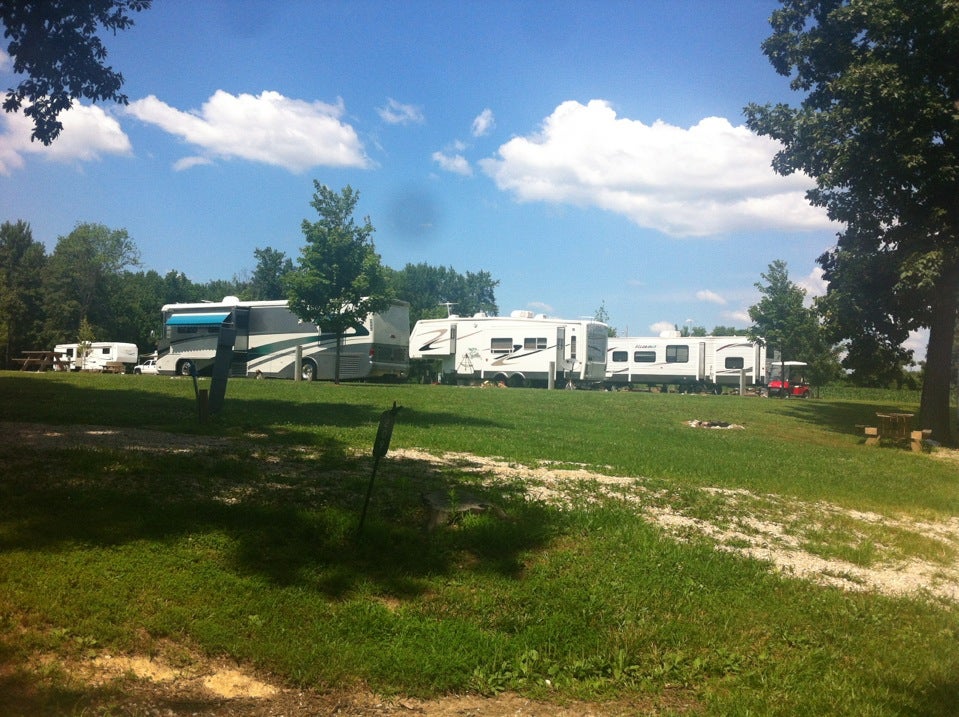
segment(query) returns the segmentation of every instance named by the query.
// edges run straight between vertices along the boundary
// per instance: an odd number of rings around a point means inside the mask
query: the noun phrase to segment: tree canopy
[[[446,317],[448,311],[468,317],[480,311],[495,316],[498,312],[495,296],[495,288],[499,283],[486,271],[459,273],[451,267],[436,267],[424,263],[414,264],[408,263],[403,269],[389,272],[389,279],[397,297],[410,303],[410,320],[412,324],[421,319]]]
[[[348,185],[339,193],[314,180],[314,193],[311,205],[321,218],[313,223],[305,219],[301,225],[306,241],[296,268],[285,275],[284,282],[291,311],[305,321],[309,321],[337,335],[334,380],[338,382],[341,344],[344,333],[362,322],[368,314],[380,311],[388,307],[392,299],[385,273],[372,240],[374,228],[367,216],[360,225],[352,218],[360,195]]]
[[[17,87],[8,91],[2,106],[5,112],[14,112],[23,108],[24,115],[33,120],[34,128],[30,137],[48,146],[63,130],[58,115],[70,107],[74,99],[85,98],[93,101],[112,100],[125,105],[129,99],[121,91],[123,75],[104,63],[109,53],[97,33],[98,25],[114,33],[134,25],[131,14],[149,8],[153,0],[45,0],[41,3],[22,0],[1,0],[0,19],[4,26],[4,37],[10,39],[6,51],[12,59],[14,73],[27,75]]]
[[[850,357],[869,355],[869,346],[892,347],[911,329],[929,327],[926,371],[921,401],[922,422],[940,442],[951,442],[949,403],[950,359],[955,326],[959,275],[959,104],[959,4],[951,0],[783,0],[770,19],[773,33],[762,46],[776,71],[790,78],[790,87],[804,96],[799,106],[750,104],[746,109],[748,127],[783,142],[773,166],[783,175],[801,170],[814,178],[817,186],[808,193],[809,200],[845,226],[835,247],[819,258],[830,286],[823,307],[832,334],[850,339]]]

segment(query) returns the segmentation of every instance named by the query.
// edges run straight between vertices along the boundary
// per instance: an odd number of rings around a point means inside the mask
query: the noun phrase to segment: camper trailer
[[[86,344],[76,343],[56,345],[53,350],[60,360],[54,364],[54,370],[85,371],[109,371],[124,372],[126,365],[136,364],[139,356],[136,344],[116,342],[91,342]]]
[[[526,311],[513,311],[509,317],[489,316],[482,312],[468,318],[452,315],[446,318],[421,320],[416,323],[410,336],[410,359],[439,359],[443,382],[488,381],[512,386],[585,385],[599,385],[604,381],[608,328],[605,324],[591,320],[571,320],[552,318]]]
[[[766,350],[763,343],[750,341],[747,337],[725,336],[682,337],[678,332],[666,332],[658,337],[614,337],[609,340],[607,359],[606,382],[609,387],[640,385],[668,387],[675,384],[682,391],[708,391],[721,394],[725,387],[738,387],[741,382],[750,387],[765,385]]]
[[[232,296],[219,303],[190,303],[165,305],[160,309],[165,335],[159,348],[156,365],[160,375],[209,374],[212,370],[220,329],[227,324],[236,331],[230,375],[271,378],[294,378],[297,348],[301,356],[301,377],[305,380],[334,380],[336,336],[313,323],[301,321],[290,309],[286,300],[242,302]],[[409,304],[395,301],[387,310],[368,316],[343,336],[340,363],[340,378],[346,380],[381,378],[405,378],[408,372]]]

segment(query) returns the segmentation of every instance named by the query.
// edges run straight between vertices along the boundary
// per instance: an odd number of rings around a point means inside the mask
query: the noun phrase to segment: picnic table
[[[922,443],[924,439],[928,438],[931,432],[927,430],[912,431],[913,413],[877,413],[878,426],[865,426],[866,445],[879,445],[884,441],[900,445],[908,442],[912,450],[918,452],[922,451]]]
[[[69,365],[62,353],[53,351],[43,350],[33,350],[31,351],[22,351],[23,357],[11,359],[16,363],[21,363],[20,370],[25,371],[33,370],[38,372],[51,368],[64,371],[69,370]]]

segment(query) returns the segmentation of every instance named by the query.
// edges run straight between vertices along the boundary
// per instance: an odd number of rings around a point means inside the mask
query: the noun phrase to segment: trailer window
[[[623,363],[627,362],[628,358],[628,351],[613,351],[611,355],[612,362],[617,363]]]
[[[727,357],[725,360],[725,369],[740,369],[744,368],[744,357]]]
[[[685,345],[667,345],[666,350],[666,363],[689,363],[689,347]]]
[[[577,356],[577,337],[573,335],[570,339],[570,359],[575,360]]]
[[[544,337],[539,337],[537,338],[525,338],[523,348],[526,350],[540,349],[541,350],[547,348],[547,339]]]
[[[633,360],[636,363],[655,363],[656,357],[655,351],[643,350],[645,351],[634,351]]]
[[[512,338],[491,338],[490,349],[493,354],[511,353],[513,346],[513,342]]]

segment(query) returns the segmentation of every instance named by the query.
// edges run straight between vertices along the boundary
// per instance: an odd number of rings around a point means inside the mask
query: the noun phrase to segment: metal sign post
[[[374,461],[371,475],[357,531],[357,536],[362,533],[368,506],[371,496],[379,461],[388,452],[397,413],[402,407],[397,406],[395,400],[392,409],[382,412],[373,448],[373,455]]]

